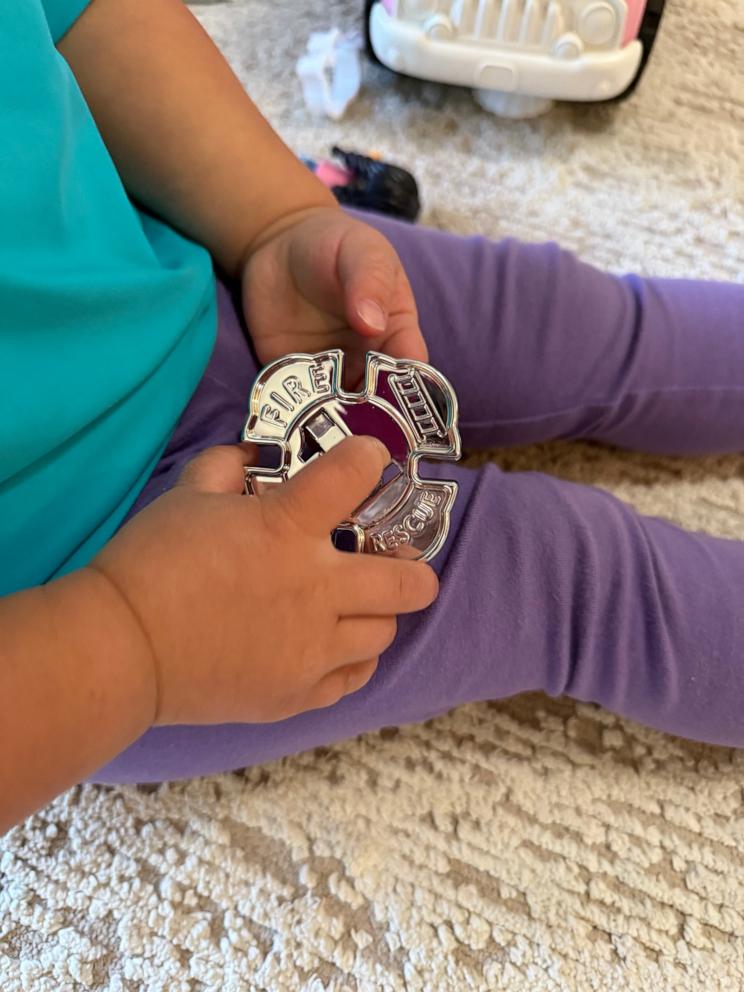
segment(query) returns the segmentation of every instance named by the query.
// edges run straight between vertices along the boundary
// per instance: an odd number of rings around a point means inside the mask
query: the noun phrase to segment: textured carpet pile
[[[393,729],[246,772],[156,788],[76,788],[0,840],[0,988],[5,992],[148,992],[504,990],[511,992],[654,990],[739,991],[744,985],[744,752],[687,743],[618,719],[600,708],[535,695],[466,707],[427,725]],[[305,111],[292,68],[310,30],[357,23],[362,0],[237,0],[193,7],[268,117],[296,152],[320,155],[335,142],[359,150],[374,149],[414,170],[423,190],[426,223],[459,231],[558,241],[613,271],[744,279],[744,8],[739,0],[669,0],[657,47],[641,87],[627,103],[601,107],[562,106],[535,122],[504,122],[479,111],[468,92],[396,78],[368,65],[362,94],[342,123],[313,120]],[[645,512],[661,515],[690,527],[744,540],[744,462],[740,457],[676,460],[614,452],[592,445],[555,444],[495,455],[507,469],[536,468],[610,489]]]

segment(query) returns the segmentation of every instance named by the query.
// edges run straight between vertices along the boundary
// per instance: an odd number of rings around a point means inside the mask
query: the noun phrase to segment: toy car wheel
[[[635,90],[644,72],[656,39],[666,0],[647,0],[646,6],[637,37],[642,44],[643,52],[639,66],[635,76],[627,88],[621,93],[606,102],[620,102],[629,97]]]
[[[379,65],[383,64],[377,56],[374,50],[371,42],[370,23],[371,12],[374,5],[379,0],[365,0],[364,19],[364,26],[363,28],[366,46],[366,51],[369,58],[374,62]]]

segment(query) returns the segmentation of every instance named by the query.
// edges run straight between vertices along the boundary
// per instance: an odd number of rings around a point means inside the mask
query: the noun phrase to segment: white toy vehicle
[[[636,84],[645,65],[658,28],[665,0],[367,0],[365,11],[369,45],[374,56],[391,70],[423,79],[471,87],[482,104],[494,112],[513,117],[533,116],[549,108],[553,100],[605,101],[627,94]]]

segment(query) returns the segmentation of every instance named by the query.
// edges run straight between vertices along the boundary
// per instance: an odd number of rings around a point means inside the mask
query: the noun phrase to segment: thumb
[[[382,235],[362,223],[346,232],[339,248],[337,269],[342,289],[345,315],[350,327],[365,337],[381,336],[387,330],[390,308],[397,281],[397,275],[400,264],[392,247]]]
[[[387,449],[376,437],[353,436],[346,439],[326,453],[317,458],[284,485],[267,495],[282,501],[284,509],[299,528],[326,535],[340,523],[348,518],[376,487],[391,457]]]
[[[237,445],[217,446],[206,449],[186,465],[180,475],[176,485],[189,487],[201,492],[232,494],[244,493],[245,489],[245,466],[256,463],[257,447],[247,441]]]

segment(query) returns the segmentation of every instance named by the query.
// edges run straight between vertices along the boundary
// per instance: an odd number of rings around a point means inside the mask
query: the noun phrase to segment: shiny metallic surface
[[[314,355],[296,354],[284,357],[263,369],[252,386],[243,440],[279,449],[278,468],[246,467],[246,493],[259,496],[266,486],[282,483],[350,435],[372,435],[384,442],[392,458],[374,491],[333,534],[335,545],[358,552],[430,560],[444,544],[458,484],[419,477],[419,459],[456,461],[462,454],[457,422],[458,406],[451,383],[431,366],[421,362],[393,359],[377,352],[368,352],[364,385],[360,393],[342,390],[343,352],[332,350]]]

